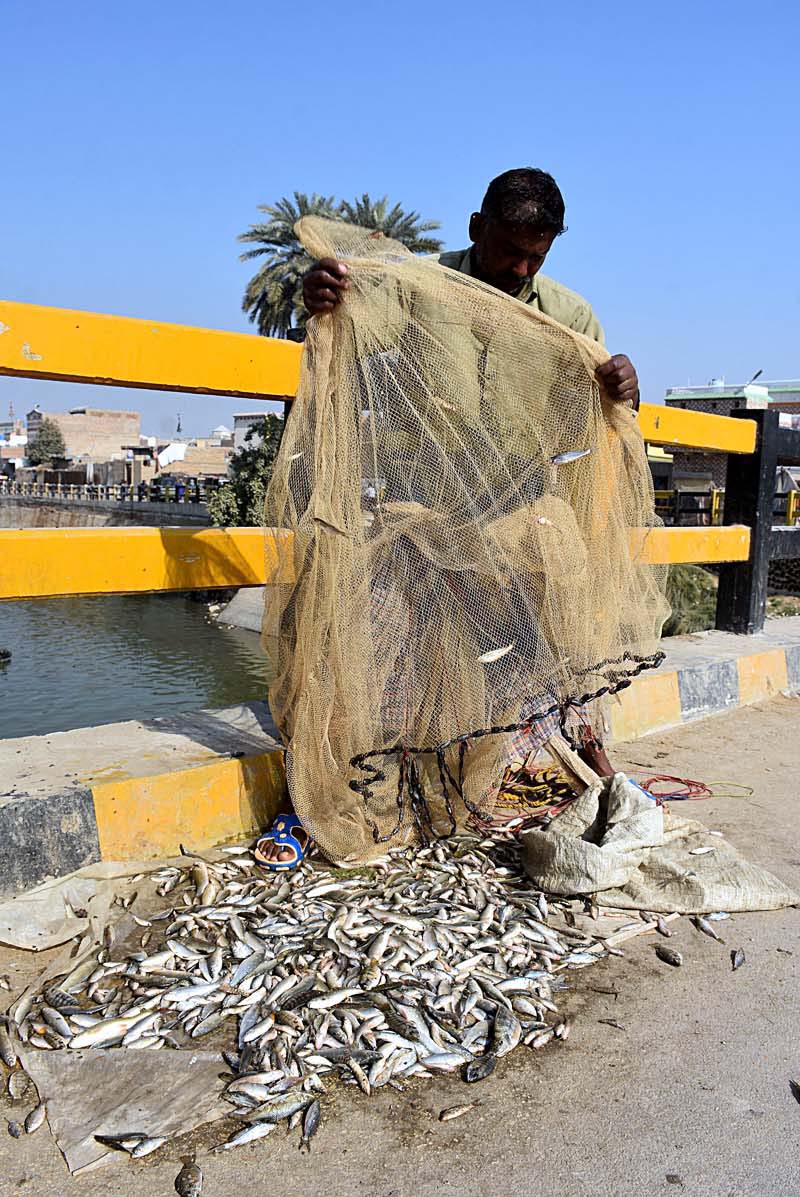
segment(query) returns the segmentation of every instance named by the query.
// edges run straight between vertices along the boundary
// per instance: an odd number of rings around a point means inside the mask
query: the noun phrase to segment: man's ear
[[[483,214],[477,212],[473,212],[470,218],[469,225],[469,234],[470,240],[474,243],[478,242],[485,231],[486,219]]]

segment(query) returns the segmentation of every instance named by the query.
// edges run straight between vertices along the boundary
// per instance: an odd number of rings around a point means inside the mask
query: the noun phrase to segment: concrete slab
[[[0,809],[7,800],[18,796],[41,797],[54,792],[83,791],[86,787],[120,778],[143,777],[197,767],[224,757],[243,757],[280,750],[280,738],[266,703],[253,702],[232,708],[200,711],[192,714],[110,724],[34,737],[0,740]]]
[[[0,894],[15,893],[99,859],[126,859],[173,854],[183,841],[199,849],[222,839],[250,835],[272,817],[284,795],[283,749],[266,703],[252,703],[234,708],[117,724],[0,742]]]
[[[370,1100],[352,1089],[334,1088],[324,1102],[323,1124],[309,1156],[297,1152],[298,1136],[276,1132],[269,1140],[215,1156],[207,1151],[226,1137],[229,1123],[168,1145],[138,1163],[122,1160],[72,1181],[46,1129],[16,1141],[0,1133],[0,1194],[115,1197],[133,1190],[145,1194],[170,1194],[183,1154],[196,1147],[206,1179],[204,1192],[215,1197],[238,1197],[243,1191],[348,1197],[504,1197],[511,1194],[569,1197],[638,1197],[685,1193],[697,1197],[793,1197],[800,1192],[797,1152],[800,1109],[789,1090],[789,1078],[800,1078],[797,1029],[800,1010],[800,910],[763,914],[739,915],[724,925],[725,945],[715,944],[681,919],[671,942],[684,954],[684,966],[674,970],[656,961],[647,937],[625,944],[625,955],[579,973],[566,1000],[574,1025],[567,1043],[535,1053],[519,1048],[501,1062],[494,1076],[474,1087],[446,1077],[410,1086],[403,1094],[384,1087]],[[795,888],[800,887],[800,853],[795,832],[799,762],[799,700],[782,698],[615,747],[615,760],[638,776],[664,771],[711,781],[734,779],[754,789],[751,798],[720,797],[688,809]],[[19,989],[31,974],[32,960],[20,953],[0,952],[0,968]],[[439,1123],[440,1109],[479,1097],[482,1103],[457,1121]],[[12,1104],[0,1088],[0,1117],[19,1118],[31,1105]],[[732,973],[729,950],[743,947],[747,964]],[[623,1031],[598,1022],[605,1017],[622,1023]]]
[[[216,618],[219,623],[231,625],[260,633],[262,625],[266,588],[262,587],[241,588],[233,598],[218,614]]]
[[[743,636],[714,630],[666,639],[661,643],[667,657],[655,676],[665,679],[672,675],[676,678],[679,700],[678,705],[656,701],[657,695],[644,675],[611,701],[611,739],[625,739],[635,732],[644,733],[715,714],[763,699],[786,689],[800,687],[800,616],[768,619],[762,634]]]

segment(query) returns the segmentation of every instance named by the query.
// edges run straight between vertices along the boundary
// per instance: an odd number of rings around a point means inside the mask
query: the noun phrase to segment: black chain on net
[[[643,657],[627,651],[621,657],[602,661],[595,666],[576,672],[576,676],[604,673],[607,683],[593,692],[560,701],[524,720],[508,725],[497,725],[460,734],[434,747],[428,748],[400,745],[359,754],[351,758],[350,765],[361,772],[362,778],[350,780],[349,787],[362,796],[366,819],[375,843],[387,843],[395,837],[405,823],[407,800],[422,843],[430,843],[436,836],[417,758],[435,754],[442,795],[450,827],[448,835],[457,829],[452,796],[460,800],[470,814],[480,816],[482,811],[465,796],[463,783],[465,756],[470,742],[483,737],[532,731],[539,723],[558,713],[561,731],[567,739],[566,726],[569,713],[607,695],[612,695],[631,685],[633,678],[645,670],[656,668],[665,660],[665,653],[660,650]],[[369,805],[374,799],[373,785],[386,780],[386,772],[375,762],[398,757],[397,821],[391,831],[382,835],[376,823],[369,817]],[[454,776],[446,760],[446,751],[456,745],[459,752],[458,777]],[[631,663],[633,667],[613,670],[609,667]]]

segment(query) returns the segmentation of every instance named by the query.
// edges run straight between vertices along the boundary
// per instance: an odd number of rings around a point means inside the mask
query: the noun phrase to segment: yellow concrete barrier
[[[0,530],[0,600],[91,594],[135,593],[264,585],[277,563],[278,531],[255,528],[208,529],[174,528],[133,528],[67,529]],[[663,528],[631,530],[631,552],[648,564],[691,563],[747,560],[749,549],[749,529],[740,525],[712,528]]]
[[[292,342],[244,334],[4,301],[0,299],[0,375],[97,383],[117,386],[260,398],[293,396],[297,391],[302,347]]]
[[[175,854],[182,842],[189,842],[194,850],[201,850],[228,838],[242,839],[271,824],[287,792],[282,752],[276,752],[237,760],[221,759],[191,769],[181,768],[143,777],[128,777],[92,784],[92,792],[101,860],[144,859]]]
[[[268,535],[260,528],[218,529],[172,528],[133,528],[0,530],[0,599],[6,599],[89,594],[133,593],[263,585],[276,560],[277,533]]]
[[[756,426],[754,421],[734,418],[652,404],[642,404],[638,416],[640,430],[645,441],[651,444],[676,448],[693,448],[711,452],[747,454],[754,452],[756,440]]]
[[[98,383],[112,385],[258,398],[294,396],[298,385],[302,346],[285,340],[0,300],[0,375]],[[755,446],[755,422],[644,403],[638,415],[643,438],[653,445],[694,448],[720,452],[751,453]]]
[[[742,524],[711,527],[666,527],[650,529],[630,530],[630,545],[632,554],[648,564],[694,564],[745,561],[749,558],[750,538],[750,529]]]

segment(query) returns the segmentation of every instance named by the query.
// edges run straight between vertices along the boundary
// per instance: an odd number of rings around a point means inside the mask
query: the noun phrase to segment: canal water
[[[0,667],[0,738],[27,736],[110,722],[230,705],[266,696],[267,663],[257,634],[241,629],[231,629],[212,623],[205,605],[182,595],[106,596],[0,603],[0,649],[11,649],[12,659]]]

